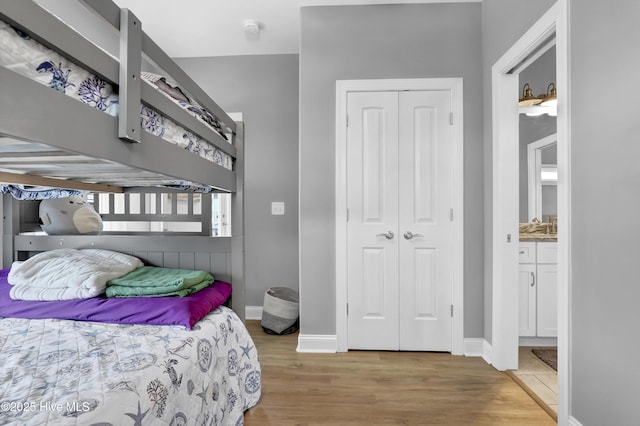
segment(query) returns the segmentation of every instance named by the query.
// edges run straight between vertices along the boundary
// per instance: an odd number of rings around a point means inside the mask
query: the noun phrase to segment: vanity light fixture
[[[526,110],[525,115],[531,117],[540,116],[548,112],[547,108],[540,106],[534,106],[530,107],[525,107],[524,109]]]
[[[547,113],[550,116],[557,116],[557,92],[555,87],[555,83],[550,83],[547,88],[547,92],[536,97],[534,97],[529,84],[528,83],[523,86],[523,94],[518,103],[519,107],[519,112],[527,115],[528,116],[539,116]]]
[[[542,100],[540,104],[541,106],[550,107],[557,107],[557,92],[555,87],[555,83],[550,83],[548,86],[547,91]]]
[[[518,105],[522,107],[528,107],[539,104],[543,101],[539,97],[535,97],[531,88],[527,82],[523,87],[522,97],[519,100]]]

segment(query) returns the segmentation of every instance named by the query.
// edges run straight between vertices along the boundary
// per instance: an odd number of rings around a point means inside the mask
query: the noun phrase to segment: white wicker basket
[[[299,295],[297,291],[286,287],[272,287],[265,292],[261,325],[264,331],[270,334],[289,334],[297,331],[299,322]]]

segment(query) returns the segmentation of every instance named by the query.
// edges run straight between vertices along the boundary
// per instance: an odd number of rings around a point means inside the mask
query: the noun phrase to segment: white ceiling
[[[145,32],[171,57],[187,57],[295,53],[299,50],[299,0],[153,0],[113,0],[118,6],[130,9],[141,21]],[[262,23],[263,28],[257,37],[245,35],[243,22],[248,19],[253,19]]]
[[[481,0],[179,0],[113,0],[118,6],[130,9],[142,22],[144,31],[171,57],[189,57],[299,53],[300,6],[363,4],[425,3],[440,2],[472,2]],[[261,25],[261,31],[256,36],[244,32],[244,20],[257,20]]]

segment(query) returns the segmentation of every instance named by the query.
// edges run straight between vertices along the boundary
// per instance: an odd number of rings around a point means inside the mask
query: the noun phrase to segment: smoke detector
[[[261,31],[261,26],[259,22],[255,20],[245,20],[244,23],[244,31],[249,34],[257,34]]]

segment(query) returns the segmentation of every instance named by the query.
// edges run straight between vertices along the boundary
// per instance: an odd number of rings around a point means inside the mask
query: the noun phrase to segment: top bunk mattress
[[[204,192],[234,191],[235,186],[236,124],[181,70],[166,56],[161,60],[171,62],[170,69],[191,88],[206,105],[213,105],[213,114],[161,72],[140,72],[142,95],[133,101],[138,107],[127,109],[128,122],[140,120],[140,148],[122,142],[119,147],[109,143],[118,140],[117,131],[111,131],[114,122],[118,126],[118,120],[100,120],[100,114],[82,112],[83,107],[74,108],[74,101],[117,118],[131,98],[119,99],[113,73],[109,71],[105,79],[90,71],[96,67],[85,68],[66,58],[66,46],[47,45],[39,31],[34,29],[35,38],[23,31],[27,14],[36,12],[32,5],[23,11],[12,6],[0,14],[0,68],[12,90],[2,98],[2,110],[7,112],[0,134],[0,174],[15,176],[22,174],[76,180],[93,184],[103,184],[108,192],[113,188],[139,186],[167,186],[175,189]],[[52,89],[53,96],[24,84],[24,77]],[[26,117],[18,111],[29,106],[43,112]],[[153,56],[165,54],[151,41]],[[58,92],[67,96],[71,102],[58,102]],[[89,42],[99,56],[106,53],[103,49]],[[55,137],[49,142],[48,129],[54,127]],[[40,186],[60,186],[55,183],[34,183]],[[33,131],[26,129],[22,123],[33,123]],[[185,155],[169,145],[176,145],[184,150]],[[216,165],[211,170],[205,165],[207,161]],[[20,179],[8,182],[33,184]],[[116,67],[119,60],[108,54]],[[198,159],[190,161],[191,154],[195,154]],[[11,24],[2,20],[4,13]],[[79,63],[87,64],[85,56]],[[68,188],[84,189],[81,185]],[[14,100],[18,105],[11,111]],[[139,115],[131,115],[138,108]],[[34,158],[27,157],[33,150]],[[58,25],[51,21],[53,29]]]
[[[119,100],[111,85],[53,51],[33,40],[29,35],[14,28],[0,20],[0,65],[113,116],[118,116]],[[228,169],[232,168],[231,157],[192,133],[187,131],[147,106],[141,105],[140,115],[142,128],[146,131],[184,148]],[[143,80],[158,89],[169,98],[227,139],[215,117],[198,105],[191,102],[181,89],[166,82],[166,77],[148,72],[142,74]]]

